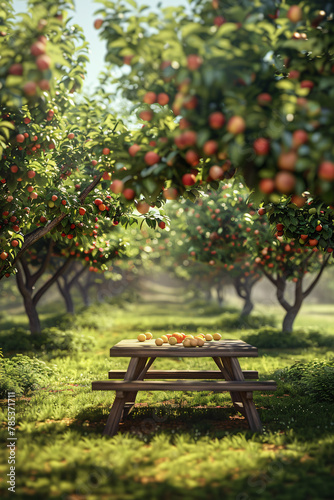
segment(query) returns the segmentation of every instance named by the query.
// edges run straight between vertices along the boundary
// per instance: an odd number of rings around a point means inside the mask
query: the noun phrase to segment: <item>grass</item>
[[[58,351],[34,350],[25,354],[36,356],[50,368],[33,391],[25,393],[16,403],[17,431],[16,494],[18,499],[93,500],[102,499],[123,500],[226,499],[230,500],[275,499],[331,499],[334,486],[334,430],[333,403],[312,401],[306,394],[290,391],[289,386],[278,379],[278,371],[298,361],[330,360],[334,353],[326,347],[315,347],[280,349],[259,349],[260,357],[241,360],[242,369],[258,369],[261,379],[277,378],[279,387],[275,394],[255,393],[255,402],[264,426],[264,434],[251,434],[243,418],[233,410],[228,394],[165,392],[139,393],[136,407],[122,426],[120,433],[111,439],[101,436],[113,398],[113,393],[91,391],[91,381],[107,379],[108,369],[126,369],[128,360],[124,358],[109,359],[109,347],[124,338],[135,338],[141,331],[150,330],[156,337],[163,331],[224,331],[224,324],[231,322],[224,338],[237,338],[258,332],[246,325],[241,328],[233,328],[234,309],[225,312],[199,301],[176,305],[171,303],[133,303],[116,299],[112,303],[92,306],[72,319],[58,317],[58,327],[65,331],[75,331],[78,337],[93,338],[91,345],[83,343],[85,350]],[[329,336],[334,336],[334,331],[328,328],[333,322],[334,307],[310,305],[298,318],[296,326],[321,329]],[[207,359],[157,359],[155,368],[206,369],[214,368],[213,362]],[[254,317],[260,318],[262,325],[280,323],[280,309],[263,309],[259,306]],[[5,479],[8,472],[7,456],[0,456],[0,476]],[[55,318],[48,309],[42,317],[45,328],[55,323]],[[5,328],[11,327],[8,316],[4,315],[0,327],[3,341]],[[2,498],[11,496],[4,479],[0,483]],[[25,327],[24,318],[16,315],[15,327]],[[0,436],[5,443],[8,436],[7,428],[3,425]],[[1,418],[6,421],[6,401],[2,402]]]

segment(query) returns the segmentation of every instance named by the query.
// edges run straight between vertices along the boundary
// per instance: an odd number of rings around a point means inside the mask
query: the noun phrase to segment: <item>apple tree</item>
[[[254,285],[260,279],[261,273],[255,268],[253,253],[251,249],[254,240],[260,232],[268,232],[268,223],[252,219],[253,210],[248,201],[249,192],[243,185],[236,181],[231,184],[226,184],[220,192],[213,192],[203,197],[192,207],[186,203],[181,205],[177,213],[179,227],[185,234],[184,243],[187,249],[188,258],[207,264],[207,271],[209,275],[211,267],[217,270],[217,275],[223,282],[232,282],[239,297],[245,301],[242,315],[249,315],[253,308],[251,297],[251,292]]]
[[[63,282],[59,285],[59,289],[64,299],[68,312],[73,312],[73,303],[70,292],[71,288],[77,281],[86,269],[94,273],[101,271],[104,272],[108,270],[112,261],[116,258],[123,258],[125,251],[125,245],[116,228],[109,234],[91,235],[89,244],[85,246],[73,240],[64,239],[56,242],[51,238],[47,237],[39,240],[32,246],[17,260],[18,270],[15,276],[18,288],[23,299],[25,310],[29,320],[29,326],[32,334],[39,334],[41,329],[37,306],[41,299],[53,285],[63,279]]]
[[[136,144],[128,153],[136,156],[136,166],[129,169],[138,183],[143,184],[142,174],[149,176],[152,192],[162,187],[163,178],[169,179],[167,196],[176,196],[191,186],[196,189],[198,183],[223,179],[223,172],[210,174],[211,166],[238,168],[243,174],[248,185],[261,197],[277,202],[282,194],[292,195],[297,206],[302,203],[301,196],[306,189],[327,203],[334,203],[334,155],[332,144],[334,118],[333,114],[334,62],[331,46],[334,28],[333,3],[326,0],[303,2],[258,1],[224,2],[219,0],[191,1],[189,8],[166,8],[156,15],[132,2],[114,2],[99,0],[104,7],[97,12],[96,26],[107,43],[106,62],[121,67],[127,66],[118,82],[124,96],[133,102],[138,115],[147,125],[135,135]],[[146,159],[148,135],[150,137],[152,164],[148,172]]]
[[[304,300],[309,296],[319,281],[326,266],[333,261],[332,255],[334,246],[333,231],[333,210],[322,203],[309,199],[303,207],[298,209],[289,198],[281,200],[280,204],[270,205],[259,209],[260,218],[267,218],[266,211],[270,222],[276,226],[275,235],[271,230],[266,234],[260,233],[259,238],[258,254],[255,259],[257,266],[276,288],[277,299],[286,312],[282,327],[283,331],[291,332],[297,315],[301,308]],[[292,303],[286,297],[288,281],[294,283],[294,293]],[[311,281],[305,285],[305,277],[308,273],[312,275]]]

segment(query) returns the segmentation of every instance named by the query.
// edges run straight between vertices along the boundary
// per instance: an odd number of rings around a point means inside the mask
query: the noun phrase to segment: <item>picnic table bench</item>
[[[229,392],[234,406],[247,420],[251,430],[261,432],[262,426],[258,413],[253,401],[253,391],[276,391],[276,381],[258,381],[258,371],[241,369],[238,358],[243,357],[258,357],[257,348],[240,340],[224,340],[208,342],[202,347],[186,348],[181,344],[156,346],[154,340],[148,340],[143,343],[136,340],[123,340],[110,349],[110,357],[131,357],[127,370],[109,370],[109,380],[97,381],[92,382],[92,390],[109,390],[116,391],[116,396],[103,433],[110,436],[115,435],[119,428],[119,423],[126,418],[129,412],[134,405],[138,391],[200,391]],[[188,358],[197,357],[211,357],[217,366],[218,370],[158,370],[150,369],[156,358],[166,357]]]

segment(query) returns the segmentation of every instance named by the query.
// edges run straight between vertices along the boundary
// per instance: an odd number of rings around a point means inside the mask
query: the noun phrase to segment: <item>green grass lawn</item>
[[[45,362],[52,371],[40,383],[17,400],[16,498],[76,500],[119,499],[229,499],[233,500],[274,499],[333,499],[334,483],[334,405],[329,401],[317,401],[295,390],[293,386],[279,381],[276,394],[255,394],[255,402],[264,426],[264,434],[252,434],[243,418],[236,413],[227,394],[167,392],[139,393],[136,407],[122,426],[119,434],[112,439],[101,436],[113,399],[113,392],[91,392],[91,381],[107,379],[108,369],[126,369],[128,359],[110,359],[108,353],[111,346],[121,339],[134,338],[142,331],[149,330],[157,337],[164,332],[183,331],[187,333],[219,331],[227,338],[245,338],[255,330],[231,327],[236,314],[232,309],[222,314],[219,308],[199,301],[182,304],[160,303],[135,303],[116,300],[110,304],[95,305],[71,319],[64,318],[61,328],[71,330],[73,335],[82,335],[85,350],[73,348],[69,353],[59,350],[29,352]],[[258,369],[261,379],[277,378],[277,371],[298,361],[312,361],[332,358],[334,352],[327,347],[312,347],[295,349],[260,349],[258,358],[242,359],[242,369]],[[296,326],[321,329],[334,336],[333,307],[308,305],[298,318]],[[176,358],[156,361],[155,368],[204,369],[214,368],[213,362],[207,359]],[[280,321],[280,308],[257,307],[255,315],[264,322]],[[8,466],[6,453],[0,457],[1,489],[2,497],[10,497],[6,483]],[[42,318],[49,327],[56,319],[48,308]],[[0,331],[9,327],[8,317],[3,316]],[[15,326],[24,326],[24,317],[16,315]],[[2,420],[6,421],[6,401],[2,400]],[[8,438],[7,428],[3,425],[1,435],[3,442]]]

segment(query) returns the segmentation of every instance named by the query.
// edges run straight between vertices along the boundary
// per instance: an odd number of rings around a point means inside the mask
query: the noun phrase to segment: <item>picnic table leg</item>
[[[238,411],[246,418],[246,414],[243,403],[242,397],[240,392],[232,391],[234,392],[230,392],[230,394],[233,404],[234,408]],[[221,361],[224,368],[225,378],[226,380],[230,381],[235,380],[232,368],[230,362],[230,358],[221,358]]]
[[[255,432],[262,432],[262,426],[261,421],[253,400],[253,391],[248,392],[241,392],[235,393],[231,392],[231,397],[235,407],[245,416],[249,424],[251,430]],[[244,378],[239,362],[237,358],[232,357],[222,359],[224,365],[230,375],[232,375],[232,380],[236,380],[240,381],[244,380]],[[242,403],[243,411],[239,407],[238,403]]]
[[[125,405],[129,399],[129,393],[121,391],[116,391],[116,397],[115,399],[109,415],[107,421],[103,434],[106,435],[112,436],[117,433],[122,416]],[[148,358],[131,358],[127,371],[124,377],[124,380],[135,380],[143,369]]]
[[[141,358],[141,362],[139,362],[138,366],[135,373],[135,378],[132,380],[143,380],[148,370],[152,365],[156,358],[152,356],[147,363],[148,358]],[[121,421],[125,420],[135,403],[136,398],[138,391],[127,392],[127,401],[124,407],[122,416]]]

